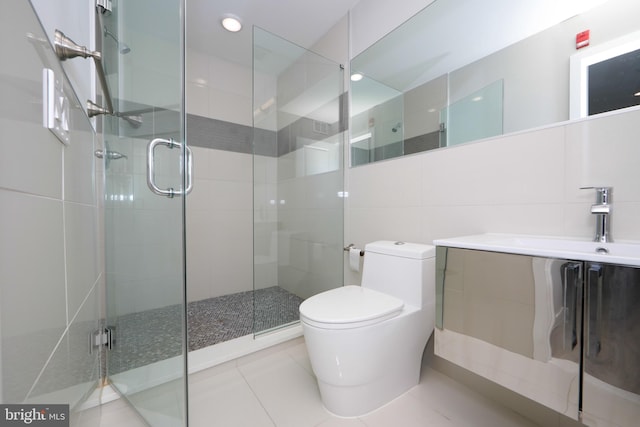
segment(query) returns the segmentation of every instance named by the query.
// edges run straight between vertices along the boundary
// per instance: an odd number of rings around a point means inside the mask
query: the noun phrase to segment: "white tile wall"
[[[328,262],[341,263],[339,256],[328,257],[342,239],[342,222],[317,221],[313,219],[340,218],[342,214],[342,201],[336,194],[342,187],[342,176],[325,174],[323,179],[296,179],[296,153],[274,158],[194,147],[194,190],[187,200],[187,247],[188,297],[190,301],[254,289],[254,285],[259,289],[288,282],[286,288],[304,297],[341,283],[341,272],[325,268]],[[187,109],[189,113],[247,126],[253,125],[253,97],[258,105],[275,94],[275,77],[254,75],[251,69],[188,49],[187,54]],[[347,58],[348,23],[345,16],[317,46],[326,55],[341,58]],[[275,130],[274,115],[267,120],[258,120],[257,127]],[[277,234],[278,230],[293,231],[285,235]],[[256,250],[256,264],[254,272],[254,243]],[[332,247],[327,249],[327,241],[332,241]],[[261,81],[254,87],[253,78]],[[327,278],[327,270],[335,273]],[[254,219],[257,225],[254,238]],[[289,80],[284,87],[291,86]]]
[[[65,204],[65,228],[66,232],[65,251],[66,259],[74,261],[75,267],[67,271],[67,284],[68,314],[69,318],[74,317],[82,305],[87,295],[92,289],[101,273],[100,252],[98,248],[97,232],[87,232],[91,230],[98,230],[96,205],[83,205],[70,202]]]
[[[107,171],[106,201],[105,215],[109,232],[105,241],[108,253],[106,270],[114,291],[110,293],[111,315],[122,315],[138,310],[152,309],[178,303],[182,298],[180,288],[174,284],[182,282],[182,246],[176,243],[182,240],[181,198],[169,198],[158,196],[150,192],[146,180],[146,151],[147,139],[129,138],[110,138],[109,149],[124,154],[127,158],[110,161]],[[156,174],[156,181],[161,188],[176,187],[178,170],[178,151],[156,149],[156,166],[161,173]]]
[[[252,108],[253,101],[252,97],[253,77],[251,68],[228,62],[187,48],[187,109],[188,113],[249,126],[253,125]]]
[[[83,0],[64,0],[54,3],[47,0],[32,0],[31,3],[43,25],[46,36],[52,41],[56,29],[60,29],[77,43],[95,50],[94,42],[95,21],[88,18],[94,16],[94,5]],[[92,76],[94,64],[88,61],[65,61],[63,66],[78,95],[79,99],[95,99],[95,91],[92,81]]]
[[[96,385],[98,377],[98,354],[89,355],[88,332],[98,326],[102,302],[97,290],[102,270],[102,251],[98,249],[98,187],[95,180],[96,160],[93,152],[96,147],[95,135],[89,121],[75,101],[74,95],[67,82],[63,84],[70,99],[70,143],[67,147],[42,126],[42,67],[52,68],[60,80],[64,78],[58,61],[44,59],[24,35],[30,33],[39,38],[47,38],[28,3],[12,0],[2,3],[0,14],[2,36],[12,48],[11,61],[4,61],[0,66],[0,86],[8,91],[0,100],[0,133],[0,239],[0,357],[3,372],[0,376],[0,400],[4,403],[18,403],[24,400],[36,400],[44,394],[50,403],[61,402],[74,404]]]
[[[194,185],[192,193],[187,197],[187,296],[189,302],[253,289],[253,155],[192,146]],[[252,126],[252,70],[188,48],[187,53],[187,113],[249,126]]]
[[[121,94],[127,101],[167,108],[179,111],[183,88],[181,82],[182,64],[181,59],[182,55],[181,36],[180,31],[181,25],[178,10],[179,5],[175,3],[165,4],[163,8],[155,8],[153,25],[147,25],[147,21],[140,21],[139,17],[149,12],[140,9],[148,7],[149,3],[140,2],[132,3],[125,3],[119,4],[119,19],[122,20],[121,31],[118,37],[129,45],[133,53],[120,56],[120,81],[117,86]]]
[[[327,266],[342,263],[333,254],[342,239],[342,200],[337,194],[342,185],[342,173],[327,173],[314,176],[285,179],[281,176],[288,157],[295,157],[296,152],[280,158],[265,157],[197,147],[192,147],[194,154],[194,190],[187,198],[187,247],[188,299],[192,301],[253,289],[254,216],[259,225],[255,243],[258,264],[255,273],[257,288],[279,285],[303,297],[340,285],[340,272]],[[285,234],[276,235],[277,230],[288,230]]]
[[[345,216],[345,242],[355,242],[358,246],[379,239],[402,240],[429,243],[434,239],[487,232],[499,232],[565,236],[589,239],[594,235],[595,223],[589,209],[595,199],[594,190],[580,190],[585,186],[604,185],[613,187],[612,235],[618,240],[640,240],[640,225],[637,220],[640,213],[640,195],[637,139],[640,129],[640,108],[622,113],[612,113],[601,117],[493,139],[449,149],[439,150],[349,169],[346,178],[349,193]],[[498,391],[484,381],[478,388],[488,395],[537,419],[546,416],[544,411],[524,407],[507,391]],[[475,381],[458,368],[449,366],[446,374],[456,376],[467,383]],[[359,284],[361,275],[345,268],[345,283]],[[557,418],[544,425],[564,425]],[[441,359],[437,368],[444,366]]]
[[[21,122],[8,117],[1,117],[0,125],[3,130],[3,139],[0,143],[3,150],[7,150],[4,155],[0,157],[0,181],[3,186],[12,188],[16,190],[58,199],[62,198],[62,144],[52,142],[45,144],[41,143],[43,132],[41,128],[30,123]],[[42,171],[38,174],[26,173],[31,170]],[[13,129],[15,133],[9,134],[7,129]],[[6,98],[6,103],[10,100]]]
[[[421,85],[414,89],[410,90],[403,94],[403,113],[404,139],[418,136],[437,131],[439,131],[440,125],[440,111],[447,105],[448,97],[447,89],[448,85],[447,76],[445,75],[425,84]]]
[[[2,210],[2,251],[3,317],[16,335],[35,331],[44,324],[50,327],[64,328],[66,320],[64,252],[63,205],[61,201],[45,199],[2,189],[0,194]],[[25,318],[23,311],[26,306],[38,306],[42,304],[42,309],[35,311],[30,318]]]
[[[193,169],[194,177],[194,185],[192,193],[187,197],[187,246],[188,300],[192,301],[251,290],[253,286],[253,171],[252,155],[197,147],[192,147],[194,159]]]
[[[458,147],[433,151],[349,169],[347,175],[349,196],[346,208],[345,240],[360,245],[379,239],[415,241],[428,243],[437,238],[491,232],[556,235],[591,238],[596,226],[588,208],[595,200],[594,190],[579,190],[585,186],[602,185],[613,186],[612,234],[618,240],[640,240],[640,227],[636,220],[640,203],[639,168],[634,164],[639,155],[636,137],[640,130],[640,109],[631,111],[487,140]],[[360,277],[347,271],[347,282],[358,283]]]

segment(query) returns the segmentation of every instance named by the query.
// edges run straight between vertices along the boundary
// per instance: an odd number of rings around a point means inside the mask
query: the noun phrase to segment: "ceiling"
[[[310,47],[333,27],[360,0],[186,0],[187,16],[187,47],[205,54],[212,55],[236,63],[250,65],[252,57],[252,29],[254,25],[273,33],[289,41],[306,48]],[[220,21],[224,14],[231,14],[239,17],[243,24],[243,29],[237,33],[230,33],[221,28]]]

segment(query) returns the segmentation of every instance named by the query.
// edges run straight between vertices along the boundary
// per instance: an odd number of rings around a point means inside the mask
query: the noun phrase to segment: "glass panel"
[[[404,97],[401,92],[368,77],[363,77],[351,86],[352,91],[351,136],[350,144],[351,158],[351,166],[356,166],[376,161],[400,156],[404,154],[403,143],[404,127],[402,126],[403,118]]]
[[[450,104],[442,113],[446,131],[446,146],[451,146],[471,141],[503,134],[503,80],[499,80]]]
[[[442,109],[448,105],[446,90],[431,91],[428,86],[441,86],[436,81],[450,78],[450,99],[459,100],[458,91],[463,90],[469,93],[500,79],[505,81],[504,122],[502,129],[505,133],[527,130],[586,116],[587,65],[595,59],[602,60],[602,48],[618,38],[615,48],[619,56],[622,44],[636,38],[635,50],[639,48],[636,17],[640,3],[627,0],[566,0],[561,3],[544,0],[492,0],[482,3],[471,0],[441,0],[429,2],[427,6],[353,58],[350,69],[404,93],[405,142],[404,155],[420,152],[446,146],[438,143],[438,130],[434,123]],[[609,103],[602,108],[620,108],[640,102],[635,99],[637,76],[631,58],[626,58],[624,67],[612,69],[598,85],[608,98],[618,92],[624,99]],[[359,81],[352,78],[351,97],[354,105],[360,102],[363,95],[375,95],[376,87],[368,94],[358,90]],[[408,94],[417,90],[422,93],[421,102],[405,102]],[[478,44],[476,34],[492,33]],[[571,77],[567,76],[567,59],[571,61]],[[583,33],[594,35],[591,39],[579,40]],[[558,40],[576,40],[576,43],[558,44]],[[486,138],[487,134],[481,132],[477,138]],[[456,145],[463,140],[454,139]]]
[[[343,271],[342,225],[343,205],[342,179],[345,130],[343,115],[343,71],[340,65],[258,28],[254,28],[254,319],[254,332],[263,332],[298,321],[298,307],[302,300],[322,291],[341,286]]]
[[[184,235],[184,197],[165,197],[152,192],[147,183],[148,144],[155,138],[184,142],[183,70],[184,64],[183,31],[183,2],[179,0],[146,1],[114,2],[114,12],[103,19],[105,65],[118,117],[105,117],[104,134],[106,153],[106,182],[105,219],[107,302],[108,325],[115,330],[115,345],[108,355],[108,374],[111,382],[153,426],[186,426],[186,333]],[[184,150],[168,143],[159,145],[152,151],[155,183],[161,189],[172,188],[179,193],[185,188],[183,169]]]
[[[2,40],[0,74],[0,186],[0,404],[19,404],[25,413],[54,404],[69,405],[71,422],[77,422],[82,401],[100,385],[100,352],[89,352],[89,335],[100,326],[101,277],[96,220],[99,203],[94,179],[96,170],[94,151],[95,133],[70,82],[48,41],[54,35],[45,33],[29,1],[5,0],[0,3],[0,32]],[[51,75],[59,115],[51,120],[59,128],[62,140],[43,125],[43,76]],[[24,423],[7,421],[3,407],[1,425]],[[100,421],[83,418],[84,425],[95,426]]]

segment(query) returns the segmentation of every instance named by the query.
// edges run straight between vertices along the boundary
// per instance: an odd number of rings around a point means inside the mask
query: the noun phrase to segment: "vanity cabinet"
[[[437,306],[435,340],[436,354],[501,385],[590,426],[636,427],[640,418],[640,268],[597,262],[437,246]]]

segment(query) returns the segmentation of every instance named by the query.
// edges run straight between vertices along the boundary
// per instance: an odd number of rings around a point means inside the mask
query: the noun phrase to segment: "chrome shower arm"
[[[88,116],[92,117],[98,114],[114,114],[114,110],[109,89],[102,64],[102,54],[97,51],[92,51],[87,48],[76,43],[59,30],[55,30],[54,45],[55,52],[59,59],[62,61],[80,56],[84,58],[93,58],[96,69],[106,103],[106,108],[88,108]],[[88,100],[88,107],[95,104]]]

